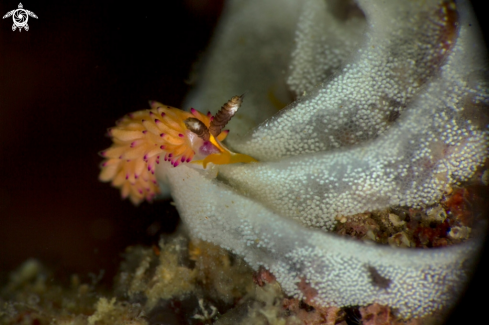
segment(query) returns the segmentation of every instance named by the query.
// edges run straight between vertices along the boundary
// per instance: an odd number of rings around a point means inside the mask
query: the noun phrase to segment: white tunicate
[[[451,304],[469,275],[460,266],[470,267],[471,257],[478,243],[471,241],[458,246],[434,250],[392,249],[388,247],[371,246],[317,230],[305,228],[296,222],[275,214],[264,206],[235,192],[231,187],[205,177],[202,172],[185,166],[184,168],[161,168],[159,172],[171,185],[172,194],[179,211],[192,236],[215,243],[240,255],[254,268],[262,265],[272,272],[288,294],[298,297],[304,296],[297,284],[304,278],[317,291],[316,302],[326,306],[364,305],[375,302],[397,308],[403,317],[419,317],[433,312]]]
[[[261,160],[276,160],[281,157],[280,161],[240,166],[222,166],[220,176],[236,188],[258,200],[278,214],[298,219],[308,226],[330,229],[334,226],[336,214],[347,215],[393,206],[419,207],[435,203],[449,186],[467,180],[487,156],[488,136],[486,125],[481,127],[466,118],[464,113],[481,103],[489,105],[489,95],[477,91],[483,75],[480,69],[484,64],[484,50],[478,46],[468,14],[460,14],[458,36],[451,45],[449,54],[440,56],[439,51],[447,42],[439,33],[448,34],[447,28],[426,28],[436,23],[435,18],[428,19],[424,10],[417,16],[412,13],[419,7],[408,7],[409,20],[395,24],[398,29],[388,34],[383,28],[392,27],[390,18],[387,23],[375,24],[366,48],[342,74],[289,108],[266,125],[262,125],[252,132],[251,139],[233,141],[235,147]],[[379,109],[372,106],[359,111],[356,107],[362,103],[377,101],[383,92],[382,80],[391,81],[400,91],[413,83],[407,80],[424,80],[425,84],[419,88],[415,98],[405,97],[402,101],[405,108],[400,117],[389,124],[377,122]],[[385,72],[383,80],[378,73],[387,61],[394,62],[388,69],[402,71],[399,75]],[[333,118],[345,114],[350,116],[343,125],[336,120],[324,125],[324,118]],[[338,138],[350,133],[357,129],[358,139],[348,136],[352,142],[346,145]],[[423,9],[429,12],[443,11],[437,1]],[[384,135],[371,140],[362,130]],[[416,58],[417,64],[410,69],[404,67]],[[343,102],[340,111],[332,102]],[[315,125],[310,132],[300,131],[311,125]],[[331,151],[331,142],[342,147]],[[386,10],[401,10],[396,4]],[[303,32],[298,34],[301,41],[308,34]],[[379,66],[376,73],[366,67]],[[394,48],[400,51],[392,58]],[[476,103],[473,94],[479,94]],[[434,58],[442,63],[433,64]],[[353,146],[353,142],[366,144]],[[424,50],[407,50],[411,47]],[[313,10],[305,10],[309,16]],[[386,112],[393,108],[387,105]],[[379,34],[385,38],[382,43]],[[339,88],[347,90],[338,93]],[[362,89],[365,95],[358,95]],[[376,83],[366,83],[370,79]],[[350,107],[353,111],[345,113]]]
[[[475,43],[468,35],[468,28],[462,27],[456,45],[440,73],[408,107],[404,113],[384,135],[364,145],[345,150],[328,151],[282,159],[278,162],[236,166],[223,166],[220,170],[220,176],[241,191],[248,193],[279,214],[299,219],[308,226],[330,228],[334,225],[336,214],[347,215],[393,206],[405,206],[418,207],[436,203],[448,186],[467,180],[473,173],[476,167],[481,165],[487,156],[488,140],[487,129],[479,127],[464,117],[464,111],[475,106],[472,95],[476,90],[465,84],[464,79],[478,76],[481,50],[472,52],[475,47],[467,45]],[[479,99],[489,105],[489,97]],[[463,66],[458,62],[467,62]]]
[[[245,93],[244,103],[230,124],[229,144],[237,151],[256,157],[260,163],[218,166],[218,176],[185,166],[173,168],[163,162],[156,171],[159,182],[168,184],[180,214],[191,235],[220,245],[242,256],[256,269],[261,264],[273,273],[287,294],[302,297],[299,283],[305,282],[317,291],[316,302],[325,306],[365,305],[375,302],[393,307],[404,317],[424,316],[450,306],[463,288],[480,243],[476,238],[450,248],[417,250],[375,246],[340,238],[327,232],[336,223],[334,217],[396,206],[419,207],[437,203],[445,190],[472,177],[488,156],[488,127],[485,118],[489,102],[485,57],[474,19],[466,2],[427,1],[335,0],[235,0],[227,2],[222,23],[218,28],[196,90],[189,97],[189,106],[216,111],[232,96]],[[291,101],[291,95],[301,97],[279,112],[277,104]]]
[[[358,1],[367,14],[367,26],[363,40],[350,30],[363,31],[362,18],[354,14],[350,18],[338,19],[325,14],[325,2],[320,0],[306,1],[304,13],[299,22],[296,49],[293,53],[291,72],[288,82],[297,94],[310,93],[285,109],[275,117],[255,129],[247,139],[230,137],[231,145],[241,152],[253,155],[261,161],[269,161],[284,157],[348,147],[377,137],[383,133],[407,110],[415,97],[426,89],[428,83],[440,78],[440,67],[444,65],[450,52],[445,49],[454,47],[456,22],[449,6],[443,6],[440,1],[412,2],[407,0],[401,5],[395,1],[384,2],[379,9],[375,1]],[[351,58],[347,66],[341,60],[335,65],[337,69],[322,63]],[[341,49],[340,59],[334,57],[331,47]],[[332,76],[329,70],[335,71],[342,66],[343,71]],[[472,64],[472,58],[464,57],[466,64]],[[327,27],[332,27],[333,33],[329,35]],[[336,39],[353,40],[340,42]],[[461,23],[462,29],[469,28]],[[360,46],[353,51],[354,45]],[[330,80],[323,82],[327,76]],[[479,50],[476,55],[483,54]]]

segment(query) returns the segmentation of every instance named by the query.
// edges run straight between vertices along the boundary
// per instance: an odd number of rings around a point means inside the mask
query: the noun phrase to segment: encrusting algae
[[[102,170],[98,179],[105,182],[112,181],[113,186],[121,189],[122,197],[130,199],[136,205],[145,199],[151,201],[160,192],[154,172],[156,166],[162,158],[176,167],[184,163],[190,163],[201,166],[205,169],[210,162],[216,165],[256,162],[254,158],[246,155],[232,152],[221,143],[228,134],[229,130],[222,130],[234,115],[242,104],[243,96],[235,96],[222,106],[221,110],[214,116],[209,113],[203,114],[193,108],[188,112],[150,100],[151,109],[138,111],[127,115],[117,122],[116,126],[108,130],[108,135],[113,139],[113,145],[100,153],[106,159],[101,165]]]

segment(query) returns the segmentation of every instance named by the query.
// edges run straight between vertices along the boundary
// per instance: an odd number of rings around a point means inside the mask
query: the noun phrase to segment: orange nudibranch
[[[134,112],[127,115],[117,122],[115,127],[108,129],[108,135],[113,139],[113,145],[100,153],[105,159],[101,166],[100,180],[106,182],[111,181],[113,186],[121,189],[122,197],[130,199],[136,205],[145,199],[151,201],[160,192],[155,175],[155,166],[163,159],[175,167],[185,163],[201,164],[205,169],[208,163],[212,163],[217,165],[224,164],[257,162],[254,158],[246,155],[232,152],[221,143],[226,137],[229,131],[222,129],[229,121],[242,103],[242,96],[235,96],[227,102],[215,116],[211,116],[210,112],[206,115],[192,108],[189,112],[155,102],[150,102],[151,109]]]

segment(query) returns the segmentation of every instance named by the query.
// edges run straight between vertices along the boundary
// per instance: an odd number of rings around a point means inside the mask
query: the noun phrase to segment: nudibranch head
[[[102,170],[99,177],[101,181],[111,181],[113,186],[121,189],[122,198],[129,197],[134,204],[138,204],[144,199],[151,201],[160,192],[155,175],[155,166],[162,160],[169,162],[175,167],[185,163],[201,164],[205,169],[208,163],[212,163],[217,165],[244,162],[255,162],[256,160],[249,156],[232,152],[221,143],[226,137],[229,131],[221,129],[226,125],[242,103],[242,96],[235,96],[222,107],[215,117],[210,114],[203,114],[193,108],[188,112],[153,101],[150,102],[151,109],[134,112],[127,115],[119,121],[116,126],[108,130],[108,135],[113,139],[113,145],[100,153],[106,159],[101,165]]]

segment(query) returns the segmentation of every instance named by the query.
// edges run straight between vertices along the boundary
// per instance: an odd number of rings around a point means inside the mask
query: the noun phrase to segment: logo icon
[[[3,19],[7,18],[11,16],[13,17],[13,21],[12,30],[14,31],[18,28],[20,33],[23,27],[27,32],[29,29],[29,27],[27,23],[28,21],[28,17],[30,16],[37,19],[39,17],[36,15],[31,11],[23,9],[23,7],[22,3],[19,3],[18,8],[9,12],[3,16]]]

